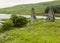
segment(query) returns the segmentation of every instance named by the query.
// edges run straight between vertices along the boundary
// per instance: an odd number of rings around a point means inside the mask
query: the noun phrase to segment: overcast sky
[[[0,8],[9,7],[20,4],[25,4],[34,3],[43,2],[52,1],[54,0],[0,0]]]

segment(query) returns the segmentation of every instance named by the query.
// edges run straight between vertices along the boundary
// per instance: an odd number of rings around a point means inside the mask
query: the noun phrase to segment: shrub
[[[2,30],[4,30],[4,31],[12,29],[13,25],[14,25],[12,21],[10,20],[5,21],[2,25]]]
[[[16,24],[14,24],[18,27],[21,27],[25,25],[26,25],[27,21],[25,17],[19,16],[18,17],[16,20]]]
[[[55,14],[56,13],[60,13],[60,5],[55,5],[53,6],[49,6],[45,9],[45,13],[48,13],[49,9],[52,8]]]
[[[16,14],[12,14],[10,19],[11,19],[14,24],[15,24],[17,17],[17,15]]]
[[[45,10],[45,13],[48,13],[50,9],[53,9],[53,12],[54,10],[52,6],[48,6]],[[54,13],[55,13],[56,12],[54,12]]]
[[[15,15],[12,15],[10,19],[13,21],[14,25],[14,27],[21,27],[26,25],[27,21],[28,20],[24,17]]]

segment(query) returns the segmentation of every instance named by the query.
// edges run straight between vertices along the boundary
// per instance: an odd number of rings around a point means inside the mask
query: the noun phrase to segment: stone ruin
[[[55,20],[54,12],[53,9],[50,8],[48,12],[48,17],[47,15],[46,21],[50,22],[54,22]]]
[[[31,10],[31,22],[33,22],[31,23],[36,22],[36,20],[35,11],[33,7]]]

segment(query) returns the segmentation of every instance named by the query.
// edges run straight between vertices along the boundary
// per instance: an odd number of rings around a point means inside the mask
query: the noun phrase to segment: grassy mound
[[[60,43],[60,20],[56,20],[55,22],[47,22],[41,19],[39,20],[37,21],[39,22],[32,23],[34,24],[28,23],[26,27],[20,28],[16,28],[12,30],[8,31],[4,32],[6,33],[1,33],[0,36],[0,43]]]

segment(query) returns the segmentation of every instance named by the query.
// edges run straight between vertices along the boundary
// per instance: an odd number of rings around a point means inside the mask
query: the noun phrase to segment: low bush
[[[55,5],[53,6],[49,6],[45,9],[45,13],[48,13],[49,9],[52,8],[55,14],[56,13],[60,13],[60,5]]]
[[[21,16],[18,16],[16,20],[15,26],[20,27],[25,26],[27,22],[26,18]]]
[[[12,29],[13,25],[14,25],[12,21],[10,20],[5,21],[2,25],[2,30],[4,31]]]
[[[27,19],[26,18],[22,16],[12,15],[10,19],[13,21],[14,25],[14,27],[21,27],[26,25],[27,21]]]

